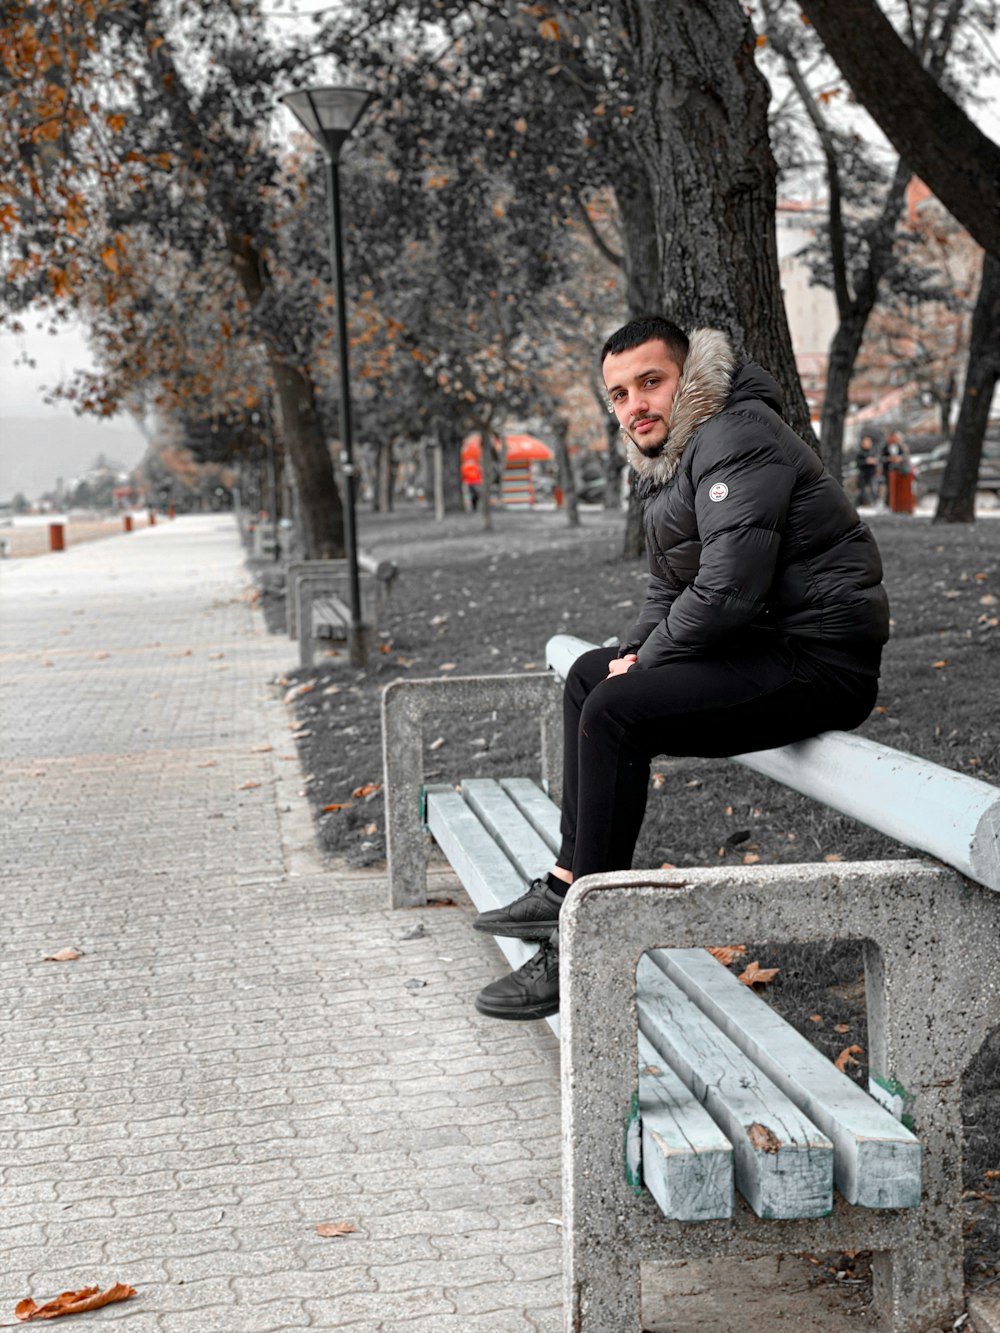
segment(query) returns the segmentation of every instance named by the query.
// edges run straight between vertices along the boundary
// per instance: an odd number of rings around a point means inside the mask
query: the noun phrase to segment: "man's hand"
[[[637,655],[633,653],[620,658],[613,659],[609,664],[608,673],[609,677],[626,674],[637,659]]]

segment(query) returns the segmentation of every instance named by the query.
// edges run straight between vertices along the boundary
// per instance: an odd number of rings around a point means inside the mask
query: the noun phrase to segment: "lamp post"
[[[279,99],[295,116],[322,150],[325,159],[330,221],[330,254],[335,276],[337,312],[340,395],[340,418],[345,496],[344,513],[345,545],[348,564],[350,621],[348,632],[348,649],[351,666],[364,666],[367,655],[366,630],[362,618],[355,521],[355,477],[350,402],[346,308],[339,178],[339,161],[341,149],[374,95],[366,90],[347,87],[324,87],[292,91]]]

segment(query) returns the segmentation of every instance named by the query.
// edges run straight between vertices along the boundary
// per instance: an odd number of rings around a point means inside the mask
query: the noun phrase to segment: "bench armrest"
[[[382,727],[387,855],[391,906],[411,906],[426,902],[426,871],[428,848],[420,813],[420,795],[423,782],[423,746],[425,721],[431,714],[462,711],[513,710],[539,719],[541,775],[554,801],[559,801],[562,769],[562,732],[561,685],[550,675],[513,674],[509,675],[420,680],[399,680],[387,686],[382,695]]]

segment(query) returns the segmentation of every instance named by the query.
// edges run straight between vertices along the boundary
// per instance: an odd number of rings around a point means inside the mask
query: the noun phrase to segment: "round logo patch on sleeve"
[[[709,499],[714,502],[719,502],[725,499],[729,493],[729,489],[727,485],[721,481],[712,485],[709,491]]]

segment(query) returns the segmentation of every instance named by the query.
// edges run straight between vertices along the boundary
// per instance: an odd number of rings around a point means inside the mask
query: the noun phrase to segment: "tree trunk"
[[[969,361],[958,421],[943,477],[934,522],[975,522],[974,503],[984,435],[992,399],[1000,372],[1000,259],[985,254],[980,289],[972,320]]]
[[[874,0],[800,0],[800,5],[829,53],[839,66],[857,98],[893,144],[899,154],[986,251],[1000,255],[1000,147],[977,128],[903,42]]]
[[[651,182],[647,173],[624,163],[622,175],[614,181],[614,190],[619,212],[623,246],[622,265],[626,281],[626,298],[628,317],[632,319],[665,312],[660,290],[661,272],[660,247],[657,232],[657,215],[650,206]]]
[[[649,167],[649,194],[625,190],[619,200],[626,239],[637,226],[631,211],[652,209],[658,236],[659,282],[649,292],[658,308],[686,328],[705,326],[721,328],[731,335],[737,348],[758,360],[776,377],[785,397],[785,416],[793,428],[815,447],[815,440],[794,359],[780,283],[775,233],[776,169],[768,138],[767,109],[770,89],[754,63],[755,38],[743,8],[732,0],[712,0],[664,5],[651,0],[618,0],[618,8],[632,53],[635,143]]]
[[[393,445],[390,439],[380,441],[376,455],[376,479],[374,499],[376,511],[382,513],[393,512],[393,476],[394,466]]]
[[[297,496],[296,519],[304,559],[343,558],[345,553],[343,512],[323,424],[316,405],[314,386],[308,371],[287,359],[265,331],[262,336],[281,407],[284,445]],[[227,232],[227,247],[240,282],[252,307],[258,303],[272,282],[265,262],[249,236]]]
[[[634,484],[635,474],[630,471],[628,503],[622,553],[624,559],[632,560],[641,559],[645,553],[645,535],[642,517],[642,507],[637,498]]]
[[[271,368],[281,405],[284,442],[292,469],[298,502],[296,517],[299,525],[304,559],[342,559],[345,553],[343,514],[323,425],[316,406],[312,382],[305,372],[287,363],[271,348],[270,353]]]
[[[443,511],[447,513],[461,513],[464,509],[462,492],[461,465],[462,431],[457,424],[449,421],[441,421],[438,426],[438,447],[441,452],[442,499]]]
[[[576,488],[568,447],[568,424],[561,416],[552,419],[552,431],[559,471],[559,483],[562,489],[568,525],[572,527],[580,527],[580,519]]]

